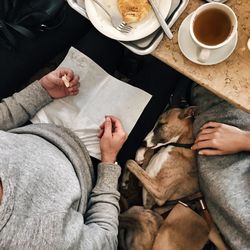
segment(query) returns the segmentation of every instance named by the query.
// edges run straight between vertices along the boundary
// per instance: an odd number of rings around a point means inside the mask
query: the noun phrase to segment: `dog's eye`
[[[158,125],[157,123],[156,128],[161,128],[159,127],[167,126],[169,124],[166,122],[158,122]]]
[[[166,124],[167,123],[162,122],[158,122],[157,126],[162,126]]]
[[[155,132],[156,132],[163,126],[159,123],[155,126],[154,131]]]
[[[160,133],[168,129],[167,127],[167,123],[158,123],[155,128],[154,131],[155,135],[156,134]]]

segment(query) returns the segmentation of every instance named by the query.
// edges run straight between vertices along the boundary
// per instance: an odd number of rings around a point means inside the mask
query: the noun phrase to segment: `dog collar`
[[[156,148],[155,150],[154,148],[155,152],[158,152],[162,147],[166,147],[171,146],[185,148],[187,149],[191,149],[192,145],[193,147],[193,142],[192,144],[188,144],[174,143],[168,143],[170,144],[165,144]]]
[[[190,149],[193,145],[193,143],[189,144],[174,143],[170,143],[165,145],[166,146],[172,146],[186,148]]]

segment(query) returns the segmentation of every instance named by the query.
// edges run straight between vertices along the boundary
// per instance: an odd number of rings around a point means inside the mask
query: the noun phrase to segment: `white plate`
[[[113,39],[121,41],[131,41],[141,39],[151,34],[160,26],[152,10],[150,12],[141,22],[136,23],[132,24],[133,28],[130,32],[126,34],[119,31],[114,28],[111,23],[109,16],[105,13],[101,7],[91,0],[85,0],[85,4],[88,17],[97,30],[98,30],[105,35]],[[172,0],[155,0],[158,5],[163,17],[167,17],[170,9]],[[117,0],[99,0],[105,6],[108,11],[114,12],[120,14],[117,5]]]
[[[186,57],[193,62],[202,65],[212,65],[217,64],[223,61],[229,57],[232,53],[236,47],[238,38],[238,34],[235,35],[235,36],[228,45],[222,47],[211,51],[211,54],[207,62],[203,63],[199,61],[198,60],[197,56],[199,47],[195,44],[190,34],[189,30],[189,26],[192,14],[192,12],[190,15],[185,18],[180,27],[178,33],[178,43],[181,51],[184,55]]]

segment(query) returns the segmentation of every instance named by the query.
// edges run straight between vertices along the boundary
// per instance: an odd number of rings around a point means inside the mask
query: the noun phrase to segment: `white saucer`
[[[232,53],[236,47],[238,38],[238,34],[236,34],[234,38],[231,40],[229,44],[223,47],[211,51],[211,54],[207,62],[203,63],[199,61],[198,60],[197,55],[199,47],[196,45],[191,37],[189,30],[189,26],[192,14],[192,13],[186,17],[183,21],[179,29],[178,34],[178,43],[181,51],[184,55],[186,57],[191,61],[198,64],[203,65],[212,65],[217,64],[223,61],[229,57]]]

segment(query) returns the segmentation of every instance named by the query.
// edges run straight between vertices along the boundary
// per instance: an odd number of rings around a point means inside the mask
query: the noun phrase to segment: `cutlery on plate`
[[[110,17],[111,21],[112,24],[114,28],[115,28],[119,31],[123,33],[129,33],[131,31],[132,27],[129,25],[124,21],[123,22],[122,16],[118,13],[111,13],[106,9],[104,5],[97,0],[91,0],[94,2],[102,8],[106,14]]]
[[[173,35],[170,29],[165,21],[165,19],[162,15],[159,9],[158,8],[158,7],[154,1],[155,0],[148,0],[148,1],[150,4],[151,5],[156,17],[157,17],[158,21],[160,24],[163,30],[169,39],[172,39],[173,37]]]

